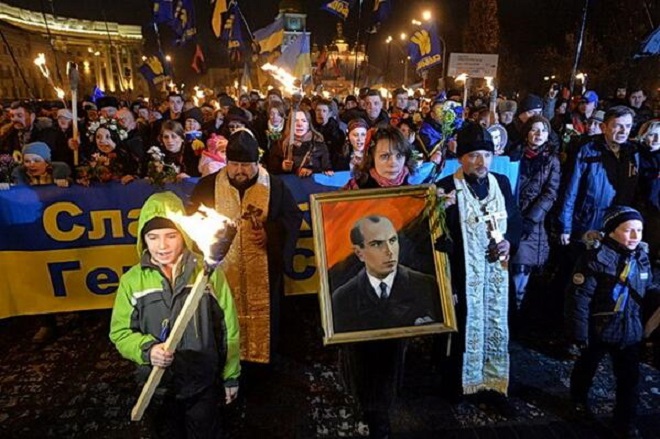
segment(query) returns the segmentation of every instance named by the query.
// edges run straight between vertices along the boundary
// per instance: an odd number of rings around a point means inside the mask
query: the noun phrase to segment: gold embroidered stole
[[[246,190],[242,200],[237,189],[230,185],[225,168],[218,173],[215,184],[215,209],[220,213],[236,221],[239,226],[238,233],[221,265],[229,283],[236,306],[240,327],[241,360],[263,363],[268,363],[270,359],[270,288],[269,283],[267,250],[254,244],[249,237],[253,227],[263,227],[267,219],[270,194],[270,177],[266,170],[259,166],[259,173],[256,183]]]
[[[496,178],[489,173],[489,193],[483,201],[472,194],[461,168],[454,175],[454,181],[457,192],[457,203],[459,211],[466,271],[465,288],[467,311],[465,334],[465,351],[463,355],[463,372],[462,381],[464,394],[471,394],[483,390],[493,390],[506,395],[508,390],[509,372],[508,333],[508,273],[506,265],[499,261],[487,262],[486,253],[490,239],[486,218],[486,214],[496,217],[497,227],[502,233],[506,233],[507,224],[506,215],[506,203]]]

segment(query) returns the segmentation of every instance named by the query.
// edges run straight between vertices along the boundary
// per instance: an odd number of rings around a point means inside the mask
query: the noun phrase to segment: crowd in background
[[[513,182],[524,219],[523,244],[511,262],[518,306],[522,300],[530,273],[547,262],[552,242],[579,247],[583,233],[598,229],[605,208],[614,203],[638,207],[655,226],[660,205],[658,176],[660,172],[660,122],[649,104],[647,92],[638,88],[620,89],[604,100],[592,89],[574,97],[554,85],[542,96],[530,94],[518,100],[488,94],[488,90],[477,92],[463,109],[461,90],[448,90],[429,98],[402,88],[392,90],[387,100],[378,90],[360,89],[359,95],[328,99],[320,95],[283,97],[279,89],[269,89],[265,96],[256,90],[235,98],[223,92],[203,102],[172,91],[162,102],[141,97],[129,103],[110,96],[80,101],[75,137],[72,111],[57,102],[15,101],[0,114],[0,181],[5,189],[11,184],[56,184],[60,186],[111,181],[127,184],[141,177],[159,184],[208,175],[226,166],[227,138],[238,129],[247,128],[258,138],[261,164],[272,174],[294,174],[302,178],[318,173],[330,175],[337,171],[361,172],[365,166],[362,159],[369,146],[372,128],[390,125],[399,129],[412,146],[416,163],[432,162],[438,171],[456,152],[456,133],[464,123],[478,123],[489,130],[495,144],[495,153],[520,163],[518,182]],[[586,152],[600,144],[622,145],[615,160],[590,160]],[[653,259],[658,257],[658,235],[649,233]],[[619,123],[628,117],[631,123]]]
[[[0,181],[5,189],[10,184],[85,184],[115,180],[127,185],[136,178],[146,178],[157,185],[210,174],[226,166],[225,151],[229,135],[242,127],[250,130],[259,142],[262,165],[272,174],[294,174],[304,179],[314,173],[331,174],[336,171],[360,172],[365,149],[369,146],[372,128],[391,125],[399,129],[412,146],[417,164],[429,161],[440,171],[446,159],[456,157],[456,133],[465,122],[479,123],[493,135],[495,153],[521,163],[516,194],[525,219],[523,244],[512,262],[518,306],[522,300],[530,272],[547,263],[550,246],[549,234],[565,245],[580,245],[582,234],[598,228],[605,208],[614,203],[638,207],[654,225],[660,204],[658,176],[660,171],[660,122],[649,105],[648,93],[639,88],[617,89],[614,95],[602,100],[594,89],[573,97],[554,85],[542,96],[530,94],[517,101],[479,91],[462,108],[462,91],[450,90],[429,98],[402,88],[392,90],[387,100],[379,90],[361,89],[358,95],[329,99],[320,95],[283,97],[279,89],[269,89],[265,96],[256,90],[235,98],[223,92],[203,102],[172,91],[162,102],[141,97],[129,103],[110,96],[79,102],[77,134],[74,138],[73,113],[59,102],[15,101],[0,114]],[[584,172],[584,152],[598,142],[621,144],[627,163],[601,162],[602,172]],[[639,169],[626,178],[619,176],[628,165]],[[653,257],[657,257],[657,236],[651,232]],[[611,181],[604,193],[600,192],[602,177]],[[630,124],[617,124],[622,117],[632,119]],[[607,110],[617,110],[606,118]]]
[[[589,90],[575,97],[553,86],[541,95],[530,94],[518,100],[481,93],[473,95],[464,109],[462,92],[453,89],[428,98],[401,88],[392,91],[388,100],[377,90],[363,89],[342,99],[317,96],[283,97],[279,89],[270,89],[264,97],[257,91],[235,97],[222,93],[203,103],[173,91],[161,102],[144,98],[125,103],[111,96],[80,102],[76,125],[70,108],[18,100],[3,110],[0,122],[0,182],[6,190],[12,184],[65,186],[120,181],[123,185],[144,177],[156,185],[215,173],[227,165],[226,149],[230,134],[247,128],[258,141],[261,165],[273,174],[294,174],[303,179],[318,173],[329,175],[339,171],[350,171],[356,181],[375,167],[370,149],[375,147],[374,128],[396,127],[413,149],[414,160],[406,166],[406,174],[425,162],[432,162],[431,182],[450,158],[456,158],[456,134],[467,124],[480,125],[490,133],[496,154],[519,164],[518,181],[511,183],[523,219],[521,244],[512,251],[510,273],[515,309],[522,307],[531,277],[543,271],[553,270],[558,285],[569,285],[573,268],[582,254],[600,238],[593,234],[602,229],[607,210],[613,206],[635,207],[643,216],[652,267],[660,265],[660,118],[648,104],[647,92],[638,88],[620,89],[611,97],[603,100],[597,91]]]

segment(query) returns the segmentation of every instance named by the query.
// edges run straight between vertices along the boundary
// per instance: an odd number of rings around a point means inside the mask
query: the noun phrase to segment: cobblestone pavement
[[[117,354],[107,338],[110,311],[91,311],[57,315],[59,337],[49,345],[35,346],[29,341],[37,328],[37,319],[32,316],[0,320],[0,438],[132,438],[149,437],[144,423],[130,423],[129,414],[140,390],[133,380],[133,366]],[[408,352],[404,387],[392,412],[395,438],[611,438],[608,425],[612,409],[614,385],[608,360],[601,365],[592,390],[595,418],[588,420],[579,418],[572,412],[568,398],[568,379],[573,362],[553,354],[556,345],[546,337],[538,337],[512,343],[511,399],[519,414],[515,419],[507,419],[469,401],[452,406],[439,397],[440,382],[429,366],[430,338],[412,339]],[[241,438],[354,438],[366,436],[368,432],[352,399],[345,394],[338,375],[336,347],[322,347],[316,300],[313,296],[286,298],[281,353],[270,366],[245,366],[240,400],[225,411],[227,437]],[[640,429],[645,438],[660,438],[660,372],[643,363],[640,399]]]

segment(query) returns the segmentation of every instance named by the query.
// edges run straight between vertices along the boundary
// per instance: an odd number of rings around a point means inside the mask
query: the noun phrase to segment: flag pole
[[[570,89],[572,95],[573,91],[576,77],[583,44],[584,37],[587,18],[587,14],[589,7],[589,0],[585,0],[582,18],[580,33],[576,49],[576,52],[570,80]]]
[[[41,0],[41,11],[47,33],[49,43],[54,59],[56,69],[57,79],[61,85],[63,81],[60,69],[56,50],[53,43],[54,39],[52,36],[46,15],[44,2],[45,1]],[[51,11],[54,20],[55,18],[55,13],[53,4],[51,1]]]
[[[360,38],[362,26],[362,8],[363,0],[359,0],[358,9],[358,26],[356,38],[356,42],[354,50],[355,50],[353,80],[353,94],[356,87],[357,82],[358,70],[358,54]]]

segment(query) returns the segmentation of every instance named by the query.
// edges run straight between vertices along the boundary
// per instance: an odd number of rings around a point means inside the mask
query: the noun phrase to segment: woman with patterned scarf
[[[353,168],[353,177],[346,185],[346,189],[355,189],[389,187],[394,187],[408,185],[408,178],[415,170],[416,163],[413,157],[412,148],[410,144],[399,130],[393,127],[372,129],[367,132],[366,149],[359,165]]]

